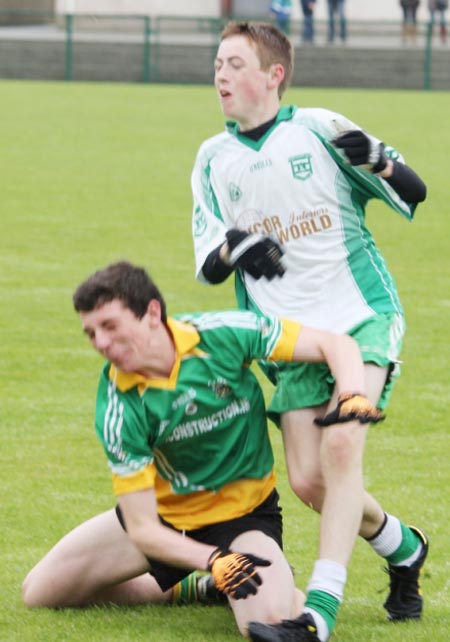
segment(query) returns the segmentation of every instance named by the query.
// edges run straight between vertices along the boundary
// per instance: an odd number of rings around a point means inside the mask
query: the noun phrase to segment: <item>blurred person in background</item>
[[[328,0],[328,13],[329,17],[328,28],[328,42],[332,44],[335,40],[336,32],[336,23],[339,22],[339,36],[342,43],[345,43],[347,36],[347,26],[345,12],[345,0]]]
[[[290,23],[292,11],[292,0],[272,0],[270,4],[270,15],[273,17],[278,28],[286,34],[289,35],[290,31]]]
[[[315,39],[315,33],[314,14],[316,7],[316,0],[300,0],[301,7],[303,14],[302,42],[308,44],[313,44]]]
[[[440,14],[439,15],[439,33],[442,44],[446,44],[447,40],[447,29],[446,12],[448,8],[448,0],[429,0],[428,4],[430,15],[430,19],[432,32],[436,23],[436,13]]]
[[[410,43],[415,44],[417,37],[417,12],[420,4],[420,0],[400,0],[400,4],[403,12],[402,35],[402,39],[405,44]]]

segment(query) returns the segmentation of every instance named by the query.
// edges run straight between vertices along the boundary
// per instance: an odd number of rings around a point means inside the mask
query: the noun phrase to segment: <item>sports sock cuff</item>
[[[386,513],[385,512],[384,517],[382,524],[375,534],[370,537],[363,538],[370,543],[374,540],[377,539],[383,530],[387,522],[388,517]]]
[[[367,541],[376,553],[385,558],[386,558],[397,550],[402,541],[402,524],[396,517],[386,513],[386,517],[384,526],[378,533],[378,535]]]
[[[197,600],[197,586],[196,588],[197,576],[195,572],[183,578],[180,582],[173,586],[172,603],[179,605],[185,605],[193,603]]]
[[[171,600],[173,604],[180,604],[181,602],[181,598],[182,586],[181,582],[176,583],[172,588],[172,598]]]
[[[317,591],[324,592],[331,596],[339,602],[343,602],[343,592],[347,577],[347,570],[342,564],[329,560],[317,560],[314,566],[313,573],[307,588],[308,596],[311,591]]]

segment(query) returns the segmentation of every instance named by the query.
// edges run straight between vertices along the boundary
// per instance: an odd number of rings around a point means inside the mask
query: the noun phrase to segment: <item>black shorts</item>
[[[188,531],[182,531],[185,535],[197,541],[227,549],[235,538],[242,533],[252,530],[260,531],[273,539],[282,549],[282,518],[278,492],[275,488],[267,499],[258,506],[250,513],[238,518],[217,523]],[[151,568],[149,572],[153,575],[163,591],[167,590],[193,571],[174,567],[154,559],[148,558]],[[116,514],[123,528],[126,529],[122,513],[119,505],[116,505]],[[174,530],[180,531],[160,517],[161,523]]]

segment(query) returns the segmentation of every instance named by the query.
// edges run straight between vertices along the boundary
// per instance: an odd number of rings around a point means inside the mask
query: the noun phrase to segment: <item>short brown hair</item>
[[[143,268],[137,267],[126,261],[120,261],[96,272],[79,285],[73,296],[74,309],[78,312],[89,312],[113,300],[119,300],[139,318],[144,316],[152,299],[159,300],[161,307],[161,321],[166,322],[166,307],[165,302],[159,290],[149,275]]]
[[[293,69],[293,49],[290,41],[284,33],[271,23],[259,22],[243,22],[231,21],[226,25],[221,34],[221,41],[234,36],[243,36],[255,45],[262,70],[267,71],[272,64],[281,64],[285,71],[285,76],[279,87],[279,98],[283,95],[292,77]]]

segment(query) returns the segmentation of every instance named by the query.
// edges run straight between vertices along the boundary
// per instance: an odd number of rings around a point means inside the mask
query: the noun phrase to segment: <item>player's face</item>
[[[88,336],[93,347],[109,361],[124,372],[140,372],[144,369],[152,350],[152,335],[150,327],[148,313],[140,319],[119,300],[114,300],[88,312],[81,312],[80,316],[84,333]]]
[[[265,121],[268,97],[268,82],[270,75],[270,71],[262,71],[255,46],[243,36],[236,35],[228,38],[220,43],[215,62],[215,85],[224,115],[238,122],[242,130],[250,129],[257,126]]]

